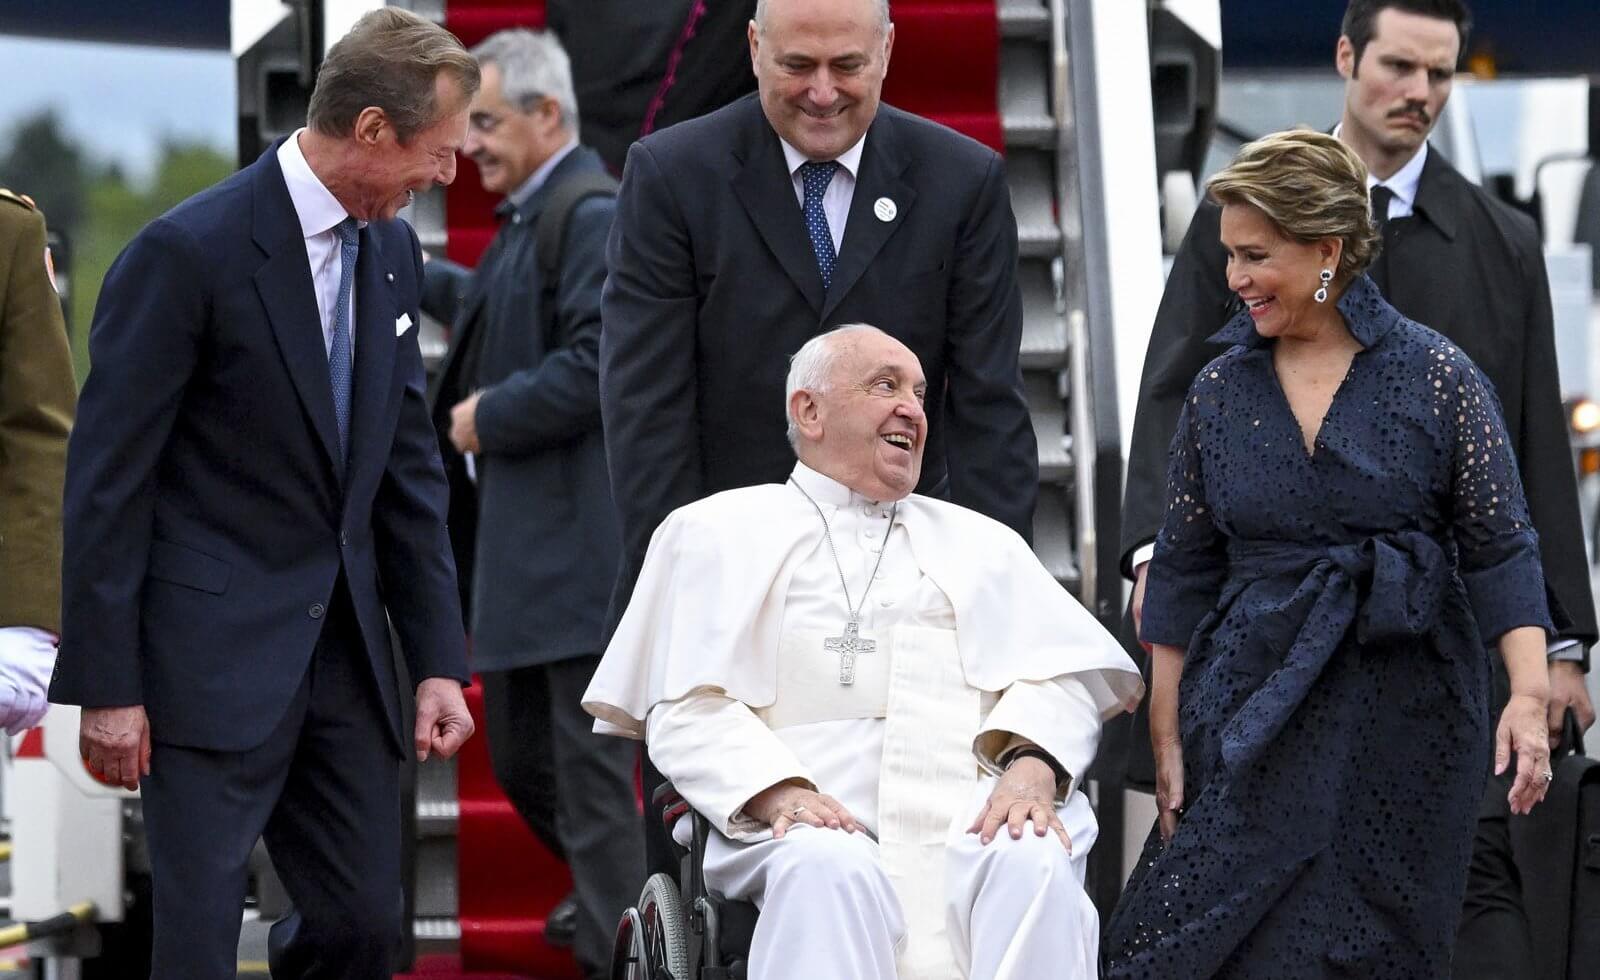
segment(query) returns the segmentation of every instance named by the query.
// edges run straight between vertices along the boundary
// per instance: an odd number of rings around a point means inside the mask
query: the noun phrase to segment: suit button
[[[341,531],[339,535],[339,543],[341,547],[348,547],[348,541],[346,532]]]
[[[325,606],[319,602],[315,602],[310,605],[308,612],[311,619],[318,619],[322,618],[325,612]]]

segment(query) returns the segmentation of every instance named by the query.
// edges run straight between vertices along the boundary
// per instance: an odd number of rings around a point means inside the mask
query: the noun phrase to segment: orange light
[[[1600,472],[1600,448],[1589,448],[1581,451],[1579,455],[1578,467],[1580,476],[1589,476]]]
[[[1581,433],[1588,433],[1600,428],[1600,405],[1587,399],[1581,399],[1574,404],[1571,410],[1571,425],[1574,431]]]

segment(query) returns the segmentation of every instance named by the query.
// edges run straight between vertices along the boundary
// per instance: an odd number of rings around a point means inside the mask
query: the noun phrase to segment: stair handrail
[[[1075,478],[1074,517],[1080,579],[1079,599],[1108,627],[1115,628],[1120,612],[1122,588],[1115,555],[1101,554],[1101,540],[1117,541],[1120,533],[1121,461],[1113,339],[1104,329],[1098,334],[1090,328],[1098,312],[1103,322],[1110,307],[1108,257],[1085,233],[1085,193],[1103,185],[1099,157],[1078,152],[1081,145],[1099,138],[1091,0],[1048,0],[1051,25],[1052,112],[1057,132],[1056,198],[1061,241],[1062,294],[1069,351],[1067,374],[1070,401],[1068,418]]]

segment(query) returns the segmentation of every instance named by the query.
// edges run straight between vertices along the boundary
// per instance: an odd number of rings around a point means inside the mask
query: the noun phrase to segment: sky
[[[156,163],[163,137],[171,136],[204,142],[231,156],[235,152],[237,135],[234,66],[228,51],[203,51],[0,36],[0,133],[7,133],[17,121],[51,105],[57,109],[69,134],[86,146],[94,160],[120,163],[131,179],[147,179]]]

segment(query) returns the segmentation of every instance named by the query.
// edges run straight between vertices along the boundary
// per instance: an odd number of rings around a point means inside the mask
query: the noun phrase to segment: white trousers
[[[1070,857],[1055,834],[1036,838],[1029,823],[1018,841],[1003,828],[989,845],[954,827],[947,844],[944,900],[949,956],[916,964],[897,963],[907,929],[901,903],[878,860],[878,845],[867,836],[798,825],[780,839],[739,845],[713,832],[708,843],[704,874],[709,888],[734,900],[751,901],[761,909],[751,946],[750,980],[1093,980],[1097,974],[1099,916],[1083,888],[1087,854],[1097,835],[1097,824],[1086,797],[1076,792],[1058,812],[1074,844]],[[970,813],[974,817],[995,784],[988,776],[976,787]]]

